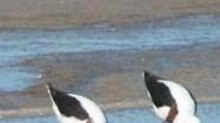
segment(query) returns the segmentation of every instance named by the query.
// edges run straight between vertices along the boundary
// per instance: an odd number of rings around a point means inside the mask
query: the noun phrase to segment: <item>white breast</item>
[[[159,82],[164,83],[169,88],[171,93],[177,104],[178,114],[182,114],[181,113],[190,115],[194,115],[195,113],[195,103],[194,101],[187,90],[182,86],[173,82],[169,81],[161,80],[159,80]]]
[[[93,102],[93,101],[89,99],[79,95],[70,94],[68,95],[74,97],[78,100],[79,100],[82,106],[86,111],[89,115],[89,116],[94,122],[95,123],[106,123],[106,119],[104,114],[103,112],[98,105]]]

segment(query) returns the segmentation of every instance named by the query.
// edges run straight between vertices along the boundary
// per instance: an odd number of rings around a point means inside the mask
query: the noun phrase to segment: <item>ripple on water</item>
[[[132,109],[120,110],[112,111],[107,113],[107,116],[109,123],[162,123],[161,120],[158,119],[151,111],[144,108],[140,109]],[[198,106],[198,114],[201,119],[201,123],[210,123],[210,119],[211,119],[211,123],[219,123],[220,119],[220,104],[203,104]],[[4,120],[0,120],[0,123],[58,123],[55,117],[54,116],[51,116],[47,117],[43,117],[25,118],[10,119]]]
[[[30,85],[34,81],[29,81],[29,83],[23,83],[28,77],[28,79],[33,77],[33,75],[26,73],[20,71],[15,68],[4,68],[5,65],[13,64],[25,59],[28,57],[33,57],[37,55],[42,55],[50,53],[82,52],[86,52],[96,50],[119,49],[126,49],[135,48],[139,49],[171,47],[179,46],[192,45],[203,43],[211,43],[219,42],[220,36],[220,16],[214,15],[199,15],[197,16],[187,16],[182,18],[178,18],[174,20],[167,20],[161,21],[157,23],[149,23],[137,25],[124,26],[120,27],[98,26],[91,26],[79,28],[66,29],[48,30],[38,30],[40,29],[32,30],[30,29],[0,30],[0,58],[1,73],[7,76],[0,76],[0,83],[3,84],[6,82],[11,84],[12,88],[11,86],[6,84],[0,88],[1,89],[11,90],[11,91],[23,88],[23,86],[16,86],[18,85],[25,84]],[[4,70],[5,70],[10,74],[8,75],[5,74]],[[13,73],[15,76],[15,78],[11,80]]]

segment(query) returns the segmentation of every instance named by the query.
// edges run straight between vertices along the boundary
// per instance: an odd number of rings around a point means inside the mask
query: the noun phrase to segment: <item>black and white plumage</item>
[[[54,88],[54,87],[49,84],[47,84],[46,86],[49,94],[50,99],[52,103],[52,107],[60,123],[106,123],[106,119],[104,114],[97,104],[94,103],[94,102],[87,98],[82,96],[68,93],[63,92]]]
[[[152,101],[152,103],[155,113],[166,122],[171,123],[200,123],[200,121],[197,117],[196,114],[197,106],[196,101],[191,92],[179,84],[176,83],[165,79],[163,79],[151,73],[145,71],[144,74],[144,79],[147,89],[147,93],[149,97]]]

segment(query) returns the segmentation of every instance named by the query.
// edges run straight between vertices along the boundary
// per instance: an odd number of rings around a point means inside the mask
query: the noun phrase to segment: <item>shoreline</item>
[[[41,1],[30,0],[16,1],[4,0],[0,2],[0,28],[55,28],[76,27],[86,25],[90,25],[106,23],[112,25],[119,25],[135,23],[141,23],[145,22],[158,20],[166,18],[174,18],[179,16],[199,14],[220,14],[220,0],[211,1],[203,0],[187,0],[183,1],[179,0],[174,1],[166,0],[142,0],[134,1],[130,0],[124,1],[125,0],[112,1],[96,0],[91,3],[90,0],[86,0],[82,1],[78,0],[68,1],[64,0],[56,1],[51,0]]]
[[[145,49],[141,50],[129,50],[107,51],[97,51],[82,53],[52,54],[41,56],[31,59],[25,60],[22,65],[33,68],[36,70],[41,72],[43,76],[34,86],[26,88],[24,91],[6,93],[0,96],[0,106],[6,108],[0,110],[0,115],[3,118],[33,116],[43,116],[51,114],[50,104],[47,95],[44,85],[44,83],[50,82],[59,89],[69,92],[73,92],[90,98],[99,104],[105,111],[139,107],[149,107],[149,100],[146,96],[145,91],[145,87],[143,85],[140,71],[149,70],[167,78],[182,84],[191,90],[196,97],[199,103],[220,103],[220,93],[216,87],[220,86],[218,82],[220,79],[218,72],[220,69],[220,58],[218,57],[220,50],[220,46],[218,45],[213,47],[206,46],[192,47],[184,47],[180,50],[178,52],[174,49],[149,50]],[[116,90],[120,90],[121,92],[116,94]]]
[[[205,103],[220,103],[220,93],[217,87],[220,87],[218,71],[220,71],[220,60],[219,56],[220,50],[219,42],[217,46],[200,46],[196,48],[180,47],[183,51],[176,52],[177,49],[172,49],[134,50],[100,51],[59,54],[50,54],[26,60],[21,64],[25,66],[41,72],[43,76],[40,80],[36,80],[34,85],[25,89],[24,91],[10,92],[0,92],[0,119],[9,118],[35,116],[46,116],[52,114],[49,104],[44,86],[44,82],[50,82],[60,89],[78,93],[93,99],[106,111],[121,109],[143,107],[149,108],[149,100],[144,93],[145,89],[141,82],[140,71],[145,70],[149,70],[167,78],[176,81],[185,85],[194,93],[200,104]],[[140,0],[134,1],[130,0],[124,1],[125,0],[110,1],[95,0],[95,5],[88,0],[80,1],[81,0],[66,1],[56,1],[50,0],[42,1],[30,0],[16,1],[4,0],[0,2],[0,30],[9,29],[57,29],[77,27],[100,24],[106,24],[112,26],[120,26],[132,24],[139,24],[149,22],[160,23],[160,20],[168,19],[168,21],[172,21],[181,17],[199,15],[220,15],[220,0],[211,1],[203,0],[187,0],[183,1],[179,0],[174,1],[168,0]],[[120,90],[120,93],[116,93],[116,90]]]
[[[49,116],[53,115],[53,112],[51,107],[41,107],[37,108],[26,108],[14,110],[10,110],[4,111],[6,110],[0,110],[0,120],[15,118],[19,118],[34,117],[42,117]],[[149,102],[148,103],[146,98],[146,100],[142,99],[138,100],[132,102],[130,99],[128,104],[128,101],[122,102],[118,102],[102,105],[104,104],[99,104],[99,105],[104,112],[109,112],[119,110],[131,109],[140,108],[144,108],[147,110],[152,109],[152,108]],[[198,101],[198,105],[209,104],[219,104],[220,102],[220,97],[216,97],[212,98],[208,97],[203,97],[200,99],[199,97]]]

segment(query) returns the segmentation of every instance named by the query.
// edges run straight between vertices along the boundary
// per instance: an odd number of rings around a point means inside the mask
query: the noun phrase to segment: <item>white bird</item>
[[[155,112],[160,118],[166,122],[171,123],[200,123],[199,119],[196,115],[197,105],[196,101],[191,92],[179,84],[176,83],[171,81],[166,80],[154,75],[151,73],[145,71],[144,74],[144,79],[147,89],[147,93],[149,97],[152,101],[152,105]]]
[[[49,95],[50,99],[52,103],[52,107],[60,123],[106,123],[106,118],[103,112],[99,106],[89,99],[85,97],[78,95],[67,93],[60,91],[56,89],[52,86],[49,84],[46,85]]]

